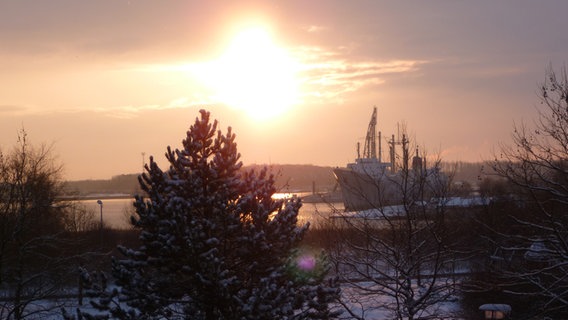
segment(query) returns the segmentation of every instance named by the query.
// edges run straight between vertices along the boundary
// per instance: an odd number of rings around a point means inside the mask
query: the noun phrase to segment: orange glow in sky
[[[66,180],[107,179],[115,175],[141,172],[142,152],[160,162],[167,147],[180,148],[182,139],[201,109],[207,109],[223,130],[232,126],[244,164],[309,164],[336,167],[355,160],[357,142],[363,142],[373,106],[378,107],[378,127],[384,138],[397,133],[397,123],[406,122],[411,140],[424,150],[445,160],[477,162],[490,159],[501,144],[510,140],[512,124],[535,119],[539,102],[536,93],[549,64],[556,69],[567,63],[568,41],[563,33],[550,30],[568,30],[568,0],[528,1],[510,0],[494,1],[346,1],[342,0],[232,1],[203,1],[105,0],[90,1],[52,0],[48,1],[0,1],[0,151],[9,149],[16,143],[18,130],[24,127],[32,144],[50,144],[63,165]]]

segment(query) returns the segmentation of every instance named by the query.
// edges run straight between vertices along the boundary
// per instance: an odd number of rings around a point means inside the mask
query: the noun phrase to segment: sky
[[[179,149],[188,129],[203,108],[211,112],[223,131],[232,126],[244,164],[308,164],[339,167],[356,159],[356,142],[363,142],[374,105],[378,108],[378,126],[384,137],[396,133],[400,123],[405,126],[413,142],[428,153],[449,161],[477,162],[491,159],[501,144],[509,143],[513,124],[534,121],[539,104],[538,89],[549,66],[557,70],[565,66],[568,52],[568,0],[440,1],[339,1],[190,1],[108,0],[86,1],[64,0],[0,0],[0,150],[7,152],[16,144],[19,130],[25,129],[32,144],[49,144],[64,168],[65,180],[106,179],[118,174],[138,173],[151,154],[164,167],[166,146]]]

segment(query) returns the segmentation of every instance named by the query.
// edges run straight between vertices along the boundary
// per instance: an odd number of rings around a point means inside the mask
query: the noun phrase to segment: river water
[[[134,213],[133,198],[107,199],[100,199],[102,203],[102,217],[104,225],[117,229],[126,229],[130,228],[130,216]],[[343,203],[303,203],[298,216],[299,223],[302,224],[308,221],[313,225],[322,222],[325,218],[338,211],[343,211]],[[95,199],[77,201],[85,206],[87,210],[94,212],[98,222],[101,213],[101,206]]]

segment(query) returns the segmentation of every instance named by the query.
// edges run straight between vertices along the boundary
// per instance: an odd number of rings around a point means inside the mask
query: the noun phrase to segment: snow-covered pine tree
[[[328,304],[339,296],[339,289],[336,283],[319,276],[299,280],[289,273],[289,257],[298,246],[309,225],[297,226],[297,217],[301,204],[300,199],[276,200],[271,197],[275,192],[274,177],[265,169],[259,172],[242,170],[234,134],[229,126],[226,136],[217,130],[217,121],[210,123],[210,113],[201,109],[201,115],[190,128],[181,150],[167,149],[166,157],[171,166],[165,173],[151,157],[144,174],[139,177],[140,185],[146,196],[137,196],[135,203],[137,218],[133,218],[133,224],[142,231],[140,237],[142,244],[138,249],[119,248],[125,257],[113,262],[113,274],[119,289],[97,304],[110,311],[113,317],[132,319],[174,318],[181,319],[325,319],[333,317]]]

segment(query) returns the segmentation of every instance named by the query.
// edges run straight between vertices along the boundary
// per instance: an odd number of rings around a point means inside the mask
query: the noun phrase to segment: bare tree
[[[362,319],[382,317],[392,319],[424,319],[441,315],[438,306],[454,297],[456,281],[454,274],[459,255],[453,246],[452,217],[446,209],[451,183],[450,175],[441,174],[439,160],[435,161],[427,169],[417,151],[413,158],[413,164],[409,166],[409,159],[414,155],[409,152],[408,142],[403,134],[403,155],[397,155],[396,172],[386,172],[378,177],[370,174],[365,179],[365,189],[358,196],[363,198],[368,196],[368,204],[373,204],[370,209],[344,213],[334,221],[337,231],[344,235],[331,252],[336,272],[342,279],[343,304],[350,318]],[[356,192],[363,184],[349,186],[344,184],[341,188],[352,187],[351,192]],[[372,180],[374,194],[369,196],[368,188]]]
[[[60,178],[61,167],[57,165],[50,148],[43,146],[35,148],[28,143],[26,133],[23,129],[19,134],[18,145],[8,154],[0,153],[0,287],[7,291],[10,297],[9,301],[0,307],[0,318],[16,319],[35,318],[39,310],[29,308],[32,303],[52,293],[58,288],[64,274],[65,261],[60,257],[63,253],[60,234],[64,229],[62,209],[54,204],[60,193],[62,184]]]
[[[89,209],[83,204],[70,201],[72,202],[57,203],[61,208],[65,210],[64,219],[65,230],[75,233],[88,231],[99,230],[101,226],[94,209]]]
[[[498,175],[516,187],[515,196],[510,198],[517,203],[517,209],[507,213],[512,222],[510,230],[499,230],[501,250],[511,257],[508,265],[500,270],[503,281],[503,290],[509,293],[531,297],[541,301],[540,309],[550,314],[568,311],[568,299],[566,295],[568,291],[568,199],[568,80],[565,66],[557,74],[550,66],[546,71],[546,77],[539,90],[540,104],[538,108],[538,116],[532,125],[522,124],[513,126],[512,145],[501,145],[501,153],[493,162],[494,168]]]

